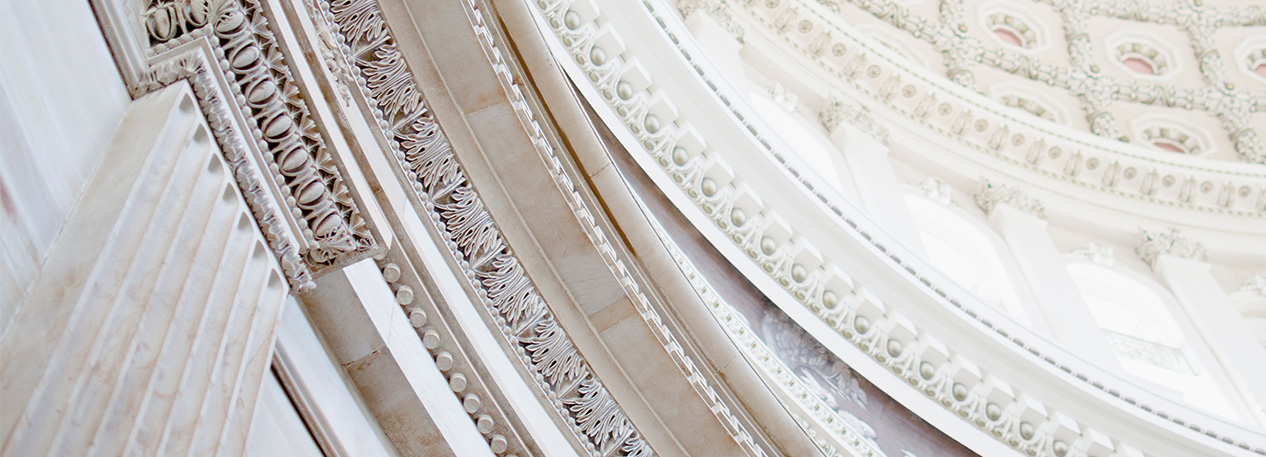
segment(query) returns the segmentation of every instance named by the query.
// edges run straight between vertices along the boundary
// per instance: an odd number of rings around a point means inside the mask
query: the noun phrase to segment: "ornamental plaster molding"
[[[1266,272],[1262,272],[1254,275],[1245,280],[1245,281],[1239,290],[1246,292],[1255,293],[1259,295],[1266,296]]]
[[[729,243],[748,258],[731,258],[735,263],[752,262],[787,294],[860,350],[944,408],[1003,443],[1028,454],[1044,456],[1103,455],[1132,448],[1121,436],[1110,437],[1032,396],[1012,390],[1009,384],[950,349],[862,287],[856,287],[850,276],[821,255],[802,234],[778,221],[784,220],[772,206],[766,206],[725,163],[727,150],[710,150],[698,133],[688,127],[688,120],[669,107],[665,94],[634,61],[636,52],[621,48],[619,58],[605,59],[610,53],[594,52],[598,28],[594,21],[605,21],[600,10],[590,21],[567,20],[569,2],[537,3],[541,23],[551,26],[569,72],[590,101],[610,111],[600,112],[613,128],[620,127],[632,141],[625,143],[639,163],[668,194],[682,196],[677,206],[699,213],[713,225],[698,227],[705,232],[720,230],[713,243]],[[869,234],[867,224],[852,219],[852,210],[839,208],[810,175],[795,169],[792,161],[771,146],[762,127],[746,122],[748,112],[727,101],[735,98],[705,64],[692,57],[699,51],[686,45],[688,32],[663,12],[661,3],[647,0],[641,5],[695,72],[734,115],[734,120],[755,136],[756,149],[770,155],[771,163],[784,168],[850,227],[843,230],[874,246],[876,254],[927,287],[930,298],[1015,345],[1013,356],[1040,365],[1048,364],[1061,381],[1106,394],[1104,401],[1129,415],[1155,416],[1148,420],[1141,419],[1147,434],[1170,433],[1174,425],[1192,429],[1179,435],[1184,445],[1235,453],[1241,448],[1266,455],[1256,436],[1243,442],[1243,430],[1223,427],[1219,422],[1164,399],[1130,387],[1081,363],[1066,364],[1067,353],[1047,344],[1035,344],[1026,331],[985,317],[984,304],[950,297],[945,279],[922,270],[927,267],[904,262]]]
[[[828,132],[835,133],[844,123],[857,128],[879,141],[886,146],[890,144],[890,137],[888,129],[874,119],[867,108],[847,101],[843,96],[833,96],[819,114],[819,119]]]
[[[476,368],[476,360],[454,335],[452,329],[461,327],[451,322],[436,308],[434,302],[416,297],[416,290],[425,290],[421,276],[410,264],[406,257],[387,256],[376,262],[383,279],[394,293],[395,302],[400,306],[428,354],[448,382],[448,386],[478,431],[488,439],[489,450],[499,456],[530,456],[530,435],[516,428],[519,424],[512,421],[502,404],[506,401],[491,389],[481,374],[486,368]]]
[[[305,260],[317,273],[365,258],[376,244],[310,110],[309,106],[275,37],[268,18],[257,0],[165,0],[151,4],[144,12],[144,23],[152,46],[150,52],[160,54],[185,37],[206,36],[225,66],[225,75],[236,103],[247,119],[251,135],[260,148],[268,174],[292,214],[305,250]]]
[[[545,133],[551,127],[538,118],[534,108],[536,104],[525,96],[529,91],[519,84],[522,79],[514,77],[516,70],[509,65],[502,49],[505,44],[491,28],[493,18],[485,16],[486,0],[466,0],[467,5],[477,34],[498,75],[506,95],[519,107],[516,111],[521,124],[531,137],[542,162],[552,165],[549,170],[561,195],[565,197],[589,239],[599,251],[604,252],[603,259],[637,309],[639,315],[691,385],[700,398],[730,433],[730,438],[751,457],[764,457],[766,452],[757,445],[747,428],[731,410],[739,406],[724,401],[677,337],[664,323],[665,318],[660,314],[664,304],[654,302],[643,290],[651,287],[624,264],[623,256],[610,241],[611,238],[595,216],[590,203],[583,199],[573,183],[574,177],[562,165],[557,151],[563,150],[557,136]]]
[[[846,419],[820,397],[812,392],[811,388],[776,356],[751,327],[741,313],[717,294],[714,288],[652,216],[648,218],[656,235],[709,311],[742,352],[744,357],[758,369],[764,377],[773,381],[773,388],[781,391],[783,400],[792,404],[796,411],[792,412],[799,424],[823,452],[827,456],[867,455],[881,457],[887,457],[873,440],[873,430],[859,429],[857,421]],[[649,211],[642,205],[643,214],[650,215]]]
[[[1042,202],[1028,195],[1017,186],[988,179],[983,179],[973,197],[976,204],[987,213],[991,213],[999,204],[1005,204],[1040,218],[1045,218],[1045,207]]]
[[[689,18],[697,13],[705,13],[712,18],[740,44],[744,43],[745,28],[730,15],[727,5],[720,1],[714,0],[682,0],[679,5],[680,11],[683,17]]]
[[[356,90],[372,108],[379,133],[388,140],[393,158],[410,183],[426,217],[444,239],[447,253],[456,261],[504,337],[556,412],[571,426],[570,430],[594,457],[614,454],[641,457],[656,455],[590,367],[540,295],[479,196],[431,112],[386,23],[375,0],[325,0],[319,4],[340,43],[341,56],[355,72]]]
[[[137,4],[100,0],[93,5],[105,21],[116,25],[106,30],[131,95],[135,98],[183,79],[190,80],[201,107],[262,231],[280,262],[291,287],[300,291],[312,288],[312,277],[368,257],[381,249],[370,223],[362,215],[362,207],[344,179],[343,173],[319,125],[310,112],[306,95],[301,91],[288,61],[273,34],[269,18],[257,0],[162,0]]]
[[[1139,243],[1135,250],[1140,259],[1152,267],[1156,267],[1156,261],[1160,256],[1165,255],[1182,258],[1201,260],[1204,255],[1204,249],[1202,244],[1192,240],[1177,229],[1172,228],[1156,230],[1141,229]]]
[[[373,0],[334,0],[321,6],[343,44],[340,51],[355,72],[359,93],[375,108],[379,129],[391,141],[398,164],[410,180],[423,209],[448,242],[450,253],[462,268],[507,339],[560,415],[573,425],[573,431],[593,455],[649,456],[655,454],[584,360],[508,246],[429,111]],[[556,145],[544,132],[503,56],[496,38],[482,16],[482,5],[465,1],[472,24],[521,120],[555,179],[588,234],[621,282],[651,329],[706,403],[748,455],[765,455],[752,438],[669,331],[631,273],[615,255],[615,251],[555,155]]]
[[[747,24],[749,45],[763,40],[787,50],[783,55],[801,60],[835,91],[876,114],[929,137],[946,140],[946,151],[1012,176],[1053,181],[1058,192],[1072,196],[1088,191],[1127,198],[1161,207],[1194,209],[1201,212],[1257,218],[1266,217],[1266,171],[1256,166],[1162,154],[1139,147],[1089,136],[1082,132],[1021,113],[949,82],[886,52],[885,47],[869,39],[821,4],[808,0],[785,0],[774,2],[749,2],[718,0],[727,3],[735,20]],[[1212,103],[1242,106],[1266,106],[1266,93],[1245,93],[1248,99],[1235,102],[1220,90],[1175,89],[1169,92],[1151,86],[1134,90],[1162,103],[1200,108]],[[902,16],[904,10],[887,2],[872,2],[890,5],[888,19],[914,27],[926,20]],[[1105,111],[1096,108],[1093,117],[1107,129],[1120,130]],[[1013,64],[1013,71],[1036,71],[1041,68],[1018,56],[1012,56],[1025,62]],[[1058,80],[1080,87],[1087,84],[1084,77],[1061,76]],[[962,48],[948,45],[954,40],[947,36],[941,44],[952,53],[967,52]],[[1257,135],[1250,129],[1235,129],[1244,141]],[[962,7],[956,2],[947,2],[947,15]],[[804,24],[795,30],[777,25],[783,22]],[[832,51],[814,53],[809,45]]]
[[[851,4],[917,39],[933,45],[946,59],[948,79],[970,88],[975,84],[970,69],[972,65],[984,65],[1063,90],[1079,99],[1092,133],[1109,138],[1126,138],[1108,108],[1119,102],[1172,107],[1209,113],[1220,121],[1231,143],[1245,161],[1262,163],[1266,158],[1266,149],[1250,120],[1252,113],[1262,111],[1266,92],[1236,88],[1227,78],[1226,67],[1213,36],[1221,28],[1266,25],[1266,7],[1259,5],[1205,6],[1200,2],[1157,2],[1141,3],[1125,0],[1104,0],[1069,2],[1057,0],[1034,0],[1050,6],[1061,18],[1070,64],[1066,66],[1045,62],[1023,50],[1015,50],[999,45],[988,45],[969,35],[963,0],[951,0],[942,3],[940,17],[923,18],[908,8],[890,1],[858,0],[831,0],[820,2],[832,13],[831,22],[844,22],[839,5]],[[1192,88],[1150,81],[1146,78],[1119,78],[1102,74],[1094,52],[1097,43],[1091,43],[1088,22],[1095,18],[1114,18],[1137,22],[1175,26],[1189,38],[1191,55],[1198,61],[1204,87]],[[766,7],[777,10],[779,2],[766,2]]]

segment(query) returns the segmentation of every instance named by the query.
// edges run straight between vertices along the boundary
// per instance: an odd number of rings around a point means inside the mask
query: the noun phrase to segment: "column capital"
[[[991,213],[999,204],[1007,204],[1022,211],[1042,219],[1046,218],[1044,204],[1039,200],[1028,195],[1016,186],[985,178],[981,180],[981,184],[974,195],[974,199],[977,205],[987,213]]]
[[[1249,277],[1243,284],[1239,290],[1243,292],[1253,292],[1266,297],[1266,270]]]
[[[700,15],[695,13],[703,13],[724,30],[740,45],[744,43],[745,28],[735,21],[724,3],[713,0],[685,0],[678,3],[678,8],[683,17],[689,22],[697,21]]]
[[[851,125],[861,131],[877,140],[885,146],[889,146],[890,140],[888,129],[877,122],[872,116],[867,108],[845,100],[841,95],[834,94],[819,113],[819,120],[829,133],[834,134],[845,124]]]
[[[1162,254],[1186,259],[1201,260],[1204,256],[1204,249],[1202,244],[1192,240],[1175,228],[1171,227],[1167,229],[1156,230],[1140,229],[1140,242],[1135,250],[1140,259],[1155,269],[1157,260]]]

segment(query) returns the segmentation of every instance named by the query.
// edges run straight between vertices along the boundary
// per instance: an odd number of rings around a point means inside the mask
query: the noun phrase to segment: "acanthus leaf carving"
[[[1038,217],[1045,218],[1045,205],[1038,200],[1029,196],[1016,186],[984,178],[974,196],[974,202],[987,213],[991,213],[999,204],[1006,204]]]
[[[586,362],[537,291],[467,177],[448,140],[422,98],[415,81],[386,26],[375,0],[325,0],[319,5],[331,12],[332,29],[343,44],[343,57],[363,80],[356,89],[376,109],[372,113],[383,136],[392,140],[393,155],[409,179],[435,227],[447,241],[450,254],[466,268],[470,285],[479,291],[487,310],[494,316],[508,342],[515,346],[525,365],[535,373],[537,383],[554,402],[557,412],[572,423],[580,441],[587,443],[592,455],[651,456],[655,454]]]
[[[1188,259],[1199,259],[1203,257],[1204,253],[1203,245],[1190,239],[1177,229],[1172,227],[1164,230],[1154,230],[1144,229],[1140,230],[1140,241],[1135,251],[1139,258],[1151,266],[1156,267],[1155,263],[1161,255],[1166,255]]]

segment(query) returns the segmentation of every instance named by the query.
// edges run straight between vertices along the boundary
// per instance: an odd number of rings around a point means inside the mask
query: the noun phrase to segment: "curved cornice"
[[[594,374],[566,331],[561,327],[489,213],[429,109],[374,0],[336,0],[324,5],[345,59],[356,78],[356,90],[373,109],[373,115],[397,165],[410,182],[418,202],[435,230],[443,236],[448,253],[460,264],[469,284],[499,325],[501,331],[559,415],[565,418],[578,438],[595,457],[619,450],[626,455],[645,456],[655,455],[598,377]]]
[[[534,276],[550,272],[529,272],[530,264],[511,248],[505,229],[493,218],[493,207],[475,186],[476,179],[459,157],[426,101],[403,52],[374,0],[335,0],[321,4],[341,52],[339,66],[347,68],[358,97],[366,104],[394,166],[412,191],[411,201],[439,235],[448,254],[510,347],[530,373],[530,383],[536,385],[590,455],[658,456],[641,430],[647,424],[634,424],[623,405],[582,353],[575,335],[588,330],[564,325],[556,303],[548,303]],[[717,420],[723,437],[747,455],[766,455],[731,409],[728,395],[719,394],[644,291],[648,288],[621,260],[608,235],[576,188],[573,177],[556,154],[561,147],[546,120],[538,118],[527,88],[518,85],[527,77],[507,61],[499,34],[485,20],[482,1],[462,1],[461,5],[492,77],[479,79],[498,89],[514,110],[506,128],[521,129],[560,194],[535,197],[563,200],[594,249],[592,255],[605,263],[653,337],[638,343],[665,351],[669,369],[678,369],[682,379],[657,381],[682,384],[706,406],[703,411]],[[429,332],[419,328],[425,342]]]
[[[621,25],[638,31],[643,42],[626,44],[614,24],[584,1],[569,12],[570,3],[538,2],[539,20],[556,33],[556,52],[576,83],[647,172],[710,241],[771,298],[819,338],[851,346],[898,377],[900,388],[920,391],[919,407],[935,404],[1005,444],[1035,455],[1064,456],[1070,452],[1105,456],[1115,442],[1161,455],[1172,453],[1235,455],[1266,452],[1264,437],[1140,390],[1083,362],[1006,319],[926,266],[848,205],[842,203],[801,166],[758,124],[746,121],[752,113],[704,60],[682,25],[660,1],[620,8]],[[694,77],[676,80],[652,73],[636,61],[642,45],[656,50],[656,64]],[[668,87],[713,94],[712,108],[673,102]],[[725,112],[733,126],[708,129],[687,127],[699,112]],[[798,192],[758,194],[751,187],[765,181],[784,181]],[[935,412],[941,428],[963,430]],[[772,167],[777,173],[748,174],[763,167]],[[709,137],[718,130],[732,132],[728,137]],[[664,59],[665,49],[682,58]],[[837,230],[818,230],[823,225],[837,226]],[[955,342],[948,349],[938,341]]]
[[[1093,135],[1021,113],[891,54],[812,0],[787,0],[770,9],[767,2],[719,2],[727,7],[729,23],[745,30],[746,43],[766,42],[816,74],[816,79],[863,105],[890,124],[935,141],[947,151],[979,165],[1035,183],[1042,183],[1052,191],[1081,201],[1094,202],[1096,193],[1148,204],[1149,211],[1168,214],[1165,218],[1177,222],[1205,213],[1235,216],[1258,220],[1266,216],[1266,166],[1224,162],[1177,155],[1165,155]],[[802,33],[782,24],[808,22],[810,33]]]
[[[918,14],[926,9],[898,4],[885,0],[832,0],[819,2],[829,21],[839,24],[867,21],[844,14],[867,14],[894,33],[903,34],[944,60],[948,78],[965,87],[977,86],[976,78],[1026,80],[1068,95],[1084,113],[1090,132],[1108,138],[1128,138],[1136,133],[1123,130],[1114,116],[1133,114],[1119,108],[1173,108],[1193,113],[1204,113],[1217,120],[1225,136],[1218,144],[1235,149],[1243,159],[1259,163],[1264,159],[1258,128],[1250,120],[1255,112],[1261,112],[1264,93],[1248,80],[1248,87],[1236,87],[1241,80],[1228,74],[1228,66],[1247,70],[1247,65],[1222,56],[1217,41],[1251,33],[1252,27],[1266,24],[1266,10],[1258,5],[1205,5],[1201,2],[1143,2],[1104,0],[1070,2],[1047,0],[1005,3],[952,0],[938,2],[937,14]],[[1017,22],[1006,27],[1024,29],[1040,49],[1024,49],[999,43],[990,46],[982,35],[993,33],[985,19],[1001,13]],[[1125,68],[1115,53],[1122,44],[1138,46],[1129,51],[1154,61],[1156,75],[1139,74]],[[781,10],[777,20],[785,20],[802,34],[821,35],[820,24],[783,15],[782,2],[765,2],[755,9]],[[1129,36],[1128,42],[1117,32],[1104,37],[1105,24],[1111,24]],[[1175,83],[1176,72],[1187,76]],[[1100,65],[1116,67],[1109,71]],[[1049,46],[1060,42],[1067,46]]]

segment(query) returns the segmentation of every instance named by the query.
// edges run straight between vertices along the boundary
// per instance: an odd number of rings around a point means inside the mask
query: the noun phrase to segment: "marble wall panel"
[[[130,100],[88,2],[59,1],[39,2],[13,1],[0,6],[0,92],[0,234],[0,335],[4,332],[16,311],[18,302],[32,283],[54,240],[83,191],[88,178],[100,162],[103,153]]]

